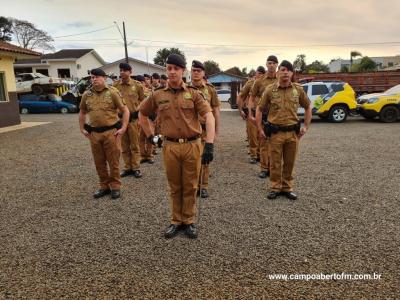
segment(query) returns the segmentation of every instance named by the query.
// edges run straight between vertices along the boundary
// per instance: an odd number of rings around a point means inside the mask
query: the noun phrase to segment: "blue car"
[[[30,94],[26,95],[21,95],[19,101],[19,105],[21,114],[36,113],[72,113],[77,112],[77,106],[73,104],[67,102],[63,102],[60,96],[54,94],[42,95],[37,95]]]

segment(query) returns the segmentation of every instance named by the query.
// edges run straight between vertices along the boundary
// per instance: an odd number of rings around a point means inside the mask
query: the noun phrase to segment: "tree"
[[[11,41],[12,31],[12,23],[8,18],[1,16],[0,17],[0,41]]]
[[[377,66],[375,62],[373,60],[366,56],[365,56],[361,59],[360,63],[356,63],[352,65],[351,70],[353,72],[362,72],[375,71],[377,70]]]
[[[156,54],[155,58],[153,60],[155,64],[166,67],[166,60],[169,55],[173,53],[175,54],[179,54],[180,55],[186,60],[184,53],[179,49],[177,48],[172,47],[168,49],[168,48],[159,49]]]
[[[300,54],[299,56],[298,54],[293,64],[294,69],[298,72],[301,73],[302,73],[306,70],[306,66],[305,57],[307,57],[303,54]]]
[[[217,73],[221,71],[219,67],[219,64],[214,61],[210,60],[204,62],[205,72],[206,76],[209,76]]]
[[[243,75],[240,69],[236,66],[234,67],[233,67],[225,71],[225,72],[230,74],[239,76],[243,76]]]
[[[362,54],[359,52],[354,50],[350,52],[350,66],[354,65],[353,64],[353,58],[356,57],[360,56],[361,58]]]
[[[340,71],[340,72],[344,73],[348,73],[349,71],[349,67],[345,65],[342,65]]]
[[[308,73],[328,73],[329,71],[329,67],[321,61],[315,60],[317,61],[315,61],[308,65],[306,65],[305,70]]]
[[[50,43],[54,42],[53,38],[46,32],[37,28],[34,24],[24,20],[12,19],[12,29],[16,40],[21,47],[32,50],[36,49],[47,50],[54,50],[54,46]]]
[[[243,69],[241,70],[242,76],[247,77],[248,75],[247,71],[247,67],[243,67],[245,68],[241,68]]]

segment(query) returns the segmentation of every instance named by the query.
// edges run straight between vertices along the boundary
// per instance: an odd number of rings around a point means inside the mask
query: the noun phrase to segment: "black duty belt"
[[[299,121],[297,124],[286,126],[281,126],[269,123],[270,122],[263,122],[264,124],[264,128],[266,136],[270,137],[271,135],[276,133],[280,131],[283,132],[289,132],[294,131],[297,133],[301,132],[300,131],[300,128],[301,126]]]
[[[118,129],[120,129],[122,126],[121,122],[119,121],[113,125],[109,126],[97,127],[93,127],[88,124],[84,124],[84,129],[88,132],[90,133],[93,132],[101,133],[115,128]]]
[[[129,122],[133,121],[137,119],[138,119],[138,113],[140,112],[136,111],[131,113],[130,112]]]
[[[189,138],[172,138],[165,136],[165,140],[178,143],[185,143],[196,140],[201,136],[199,135],[194,136]]]

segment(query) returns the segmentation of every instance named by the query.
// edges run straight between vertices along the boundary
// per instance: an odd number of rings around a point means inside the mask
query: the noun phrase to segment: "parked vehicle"
[[[349,114],[357,112],[357,104],[354,90],[352,88],[348,83],[337,81],[320,81],[318,82],[309,82],[302,85],[304,90],[311,102],[313,114],[317,115],[323,119],[327,119],[332,122],[337,123],[344,122]],[[304,108],[299,108],[298,112],[299,116],[304,114]]]
[[[21,114],[36,113],[70,113],[77,112],[77,106],[73,104],[62,101],[60,96],[53,94],[45,95],[41,95],[27,94],[25,95],[21,95],[19,101],[19,106]]]
[[[73,104],[77,106],[79,111],[79,109],[80,101],[83,94],[91,85],[90,76],[86,76],[86,77],[81,78],[75,86],[66,92],[62,94],[62,101],[67,102]],[[110,85],[114,84],[111,78],[107,77],[106,84]]]
[[[339,81],[346,82],[351,85],[355,92],[359,95],[367,93],[371,93],[382,92],[400,83],[400,71],[378,71],[374,72],[363,72],[357,73],[353,72],[345,73],[325,73],[303,74],[294,74],[299,83],[304,83],[312,81]]]
[[[217,94],[220,101],[223,102],[228,102],[231,97],[231,90],[225,89],[220,89],[222,90],[217,90]]]
[[[358,105],[360,114],[367,119],[373,119],[378,116],[380,121],[388,123],[396,122],[400,117],[400,84],[389,89],[382,93],[375,93],[367,95],[364,95],[358,98]]]
[[[40,73],[21,73],[16,76],[16,87],[17,93],[34,93],[35,95],[39,95],[43,94],[47,92],[51,92],[63,85],[62,80],[58,78],[54,78],[46,76]]]

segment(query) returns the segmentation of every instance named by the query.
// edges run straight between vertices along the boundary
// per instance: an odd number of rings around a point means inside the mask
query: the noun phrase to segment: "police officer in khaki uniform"
[[[197,231],[195,226],[196,208],[196,194],[201,164],[209,164],[213,159],[213,146],[215,123],[211,108],[200,92],[196,88],[186,85],[183,81],[183,76],[186,66],[184,58],[177,54],[170,54],[166,61],[166,66],[168,77],[167,87],[156,89],[140,106],[139,113],[140,122],[149,140],[153,140],[153,132],[147,117],[157,112],[160,122],[160,130],[164,138],[163,154],[164,166],[169,186],[171,213],[171,225],[165,230],[165,238],[174,237],[182,228],[189,238],[197,238]],[[205,118],[207,135],[203,153],[200,138],[202,131],[199,116]]]
[[[119,162],[121,150],[121,137],[125,133],[129,119],[129,111],[118,90],[106,84],[106,75],[104,71],[100,69],[93,69],[91,72],[92,87],[82,95],[79,117],[80,130],[90,141],[93,156],[96,168],[100,181],[100,189],[93,194],[94,198],[99,198],[109,194],[114,199],[120,198],[120,183]],[[122,112],[122,126],[118,116],[118,112]],[[89,124],[85,124],[87,113],[89,116]]]
[[[247,106],[251,88],[254,83],[255,77],[255,70],[251,70],[249,74],[249,76],[248,80],[243,87],[239,93],[237,101],[240,114],[242,118],[242,119],[246,121],[246,136],[248,144],[247,145],[249,148],[249,123],[247,119],[248,114],[248,110]],[[248,154],[250,154],[250,151],[248,151]]]
[[[277,57],[271,54],[267,59],[266,63],[267,71],[263,76],[255,81],[251,90],[251,94],[249,102],[249,110],[251,111],[255,110],[257,104],[263,93],[268,85],[275,83],[277,81],[276,76],[276,71],[278,63]],[[269,165],[268,144],[268,140],[263,138],[264,137],[259,137],[260,157],[260,169],[259,178],[266,178],[269,174]],[[263,113],[264,119],[266,119],[267,115],[267,108]],[[251,121],[255,121],[255,119],[251,118]]]
[[[212,84],[208,83],[206,79],[204,79],[205,75],[205,69],[203,63],[197,60],[193,60],[191,70],[191,80],[192,80],[190,84],[200,90],[204,97],[208,102],[210,104],[215,121],[215,137],[217,138],[219,133],[220,121],[220,102],[218,98],[217,93],[215,89]],[[199,189],[198,192],[202,198],[208,198],[208,186],[210,171],[209,165],[207,163],[206,165],[202,165],[200,175]],[[200,118],[201,125],[203,130],[202,135],[202,145],[204,150],[205,140],[207,134],[205,128],[206,130],[205,120],[202,118]]]
[[[167,83],[167,76],[164,74],[163,73],[160,77],[160,85],[161,87],[165,87]]]
[[[125,165],[124,169],[121,174],[121,177],[125,177],[131,175],[137,178],[143,177],[140,171],[140,158],[139,138],[138,115],[138,109],[140,102],[144,100],[144,91],[140,82],[131,79],[132,71],[132,67],[127,63],[120,63],[119,67],[120,69],[120,79],[112,85],[119,90],[128,107],[130,113],[129,122],[126,132],[122,137],[122,155]]]
[[[145,163],[154,164],[154,146],[148,141],[145,133],[139,124],[140,129],[139,132],[139,142],[141,158],[141,163]],[[144,74],[143,76],[144,80],[143,85],[145,98],[146,98],[150,95],[152,90],[151,85],[151,80],[149,75],[148,74]],[[154,131],[155,126],[154,122],[155,120],[155,115],[149,117],[151,118],[150,124],[153,128]]]
[[[249,103],[252,100],[251,95],[251,91],[254,84],[257,80],[263,77],[265,73],[265,69],[263,66],[259,66],[256,71],[255,80],[249,91],[249,98],[247,102],[247,109],[248,113],[247,118],[248,125],[249,141],[250,154],[250,158],[249,162],[252,164],[256,164],[259,159],[260,155],[259,139],[256,122],[255,121],[255,112],[256,112],[255,108],[256,104]]]
[[[160,88],[160,75],[157,73],[153,73],[151,77],[151,80],[152,90],[157,89],[159,86]]]
[[[294,184],[293,171],[298,148],[299,140],[307,131],[311,122],[312,114],[310,102],[302,87],[298,84],[291,81],[293,74],[293,65],[289,62],[285,60],[281,62],[278,71],[278,82],[267,87],[258,104],[258,108],[259,112],[257,122],[259,133],[264,138],[269,137],[270,173],[270,190],[266,198],[274,199],[281,194],[292,200],[296,200],[297,196],[293,191],[293,182]],[[301,126],[297,113],[299,106],[305,108],[304,126]],[[264,132],[261,118],[262,112],[266,107],[269,107],[268,117]]]

